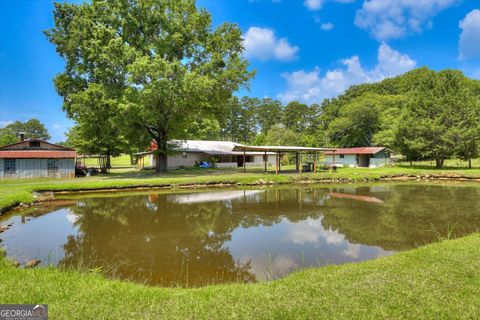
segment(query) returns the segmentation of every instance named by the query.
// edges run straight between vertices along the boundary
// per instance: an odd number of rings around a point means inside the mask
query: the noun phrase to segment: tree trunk
[[[410,162],[410,167],[414,166],[413,165],[413,164],[412,160],[408,161]]]
[[[106,169],[109,170],[111,169],[111,157],[110,152],[107,152],[106,157]]]
[[[438,169],[442,169],[443,167],[444,159],[440,158],[436,158],[435,161],[437,170]]]
[[[136,164],[135,161],[133,154],[134,153],[131,153],[129,154],[130,158],[130,163],[131,165],[135,165]]]
[[[471,159],[469,157],[468,162],[468,166],[470,170],[472,167]]]
[[[166,132],[162,132],[158,140],[157,138],[157,143],[158,149],[156,155],[156,172],[166,172],[167,170],[167,136]]]

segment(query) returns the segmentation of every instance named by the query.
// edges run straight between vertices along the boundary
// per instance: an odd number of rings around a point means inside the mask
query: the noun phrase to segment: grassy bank
[[[460,239],[444,241],[417,249],[366,262],[309,269],[294,273],[283,279],[271,282],[252,284],[217,285],[194,289],[150,287],[132,283],[106,279],[96,272],[65,271],[54,268],[16,269],[0,254],[0,302],[5,303],[49,303],[50,319],[113,319],[124,318],[159,319],[221,319],[226,318],[249,319],[386,319],[474,319],[480,317],[480,261],[477,256],[480,245],[480,233]],[[480,178],[480,170],[453,169],[437,170],[421,167],[394,167],[378,169],[341,169],[336,173],[323,172],[316,174],[286,174],[278,175],[255,172],[242,173],[236,170],[197,170],[175,171],[160,175],[150,172],[138,172],[114,173],[107,176],[65,180],[5,180],[0,182],[0,205],[5,207],[14,203],[34,201],[32,192],[42,190],[82,190],[125,187],[174,186],[186,184],[231,183],[244,185],[257,183],[261,180],[276,183],[292,183],[304,181],[346,180],[353,181],[373,180],[401,175],[420,176],[434,175]]]
[[[442,242],[368,262],[310,269],[294,273],[283,279],[267,283],[211,286],[195,289],[149,287],[131,283],[104,279],[100,274],[69,271],[60,271],[54,268],[18,269],[11,267],[4,258],[0,258],[0,302],[5,303],[48,303],[51,319],[111,319],[130,318],[153,319],[223,319],[227,318],[248,319],[472,319],[480,318],[480,261],[477,256],[480,243],[480,234],[475,234],[464,238]]]
[[[372,181],[401,175],[420,176],[434,176],[480,178],[480,169],[471,169],[449,168],[441,170],[425,167],[418,167],[399,166],[386,168],[370,169],[340,168],[337,173],[326,172],[297,174],[293,173],[288,173],[276,175],[272,173],[265,174],[259,169],[250,169],[246,174],[236,169],[202,169],[180,170],[159,174],[152,171],[130,171],[118,173],[112,173],[106,176],[101,176],[72,179],[46,179],[24,180],[0,180],[0,210],[2,211],[21,202],[29,203],[35,200],[32,192],[37,191],[70,191],[136,187],[173,186],[195,184],[211,184],[220,183],[242,185],[262,183],[293,183],[309,181],[318,182],[336,181],[340,180],[349,181]]]

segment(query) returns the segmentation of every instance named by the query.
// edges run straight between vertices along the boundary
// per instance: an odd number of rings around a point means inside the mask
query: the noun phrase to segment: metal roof
[[[237,143],[229,141],[218,141],[196,140],[173,140],[168,142],[173,146],[175,150],[183,152],[199,152],[208,154],[213,155],[243,155],[243,149],[241,153],[240,150],[234,150],[234,148],[241,145]],[[257,152],[249,152],[245,155],[263,155],[263,152],[255,151]],[[156,144],[153,144],[150,148],[156,150]],[[146,154],[141,152],[136,154]],[[151,152],[145,152],[150,154]],[[271,155],[272,153],[266,153]]]
[[[76,151],[67,150],[0,150],[0,158],[28,158],[26,159],[33,158],[37,159],[58,158],[56,159],[63,158],[76,158],[77,156]]]
[[[334,149],[334,152],[330,151],[329,151],[324,154],[328,155],[339,154],[345,155],[356,154],[375,154],[382,151],[387,148],[383,147],[357,147],[355,148],[342,148]]]
[[[269,152],[317,152],[332,151],[336,149],[330,148],[317,148],[313,147],[291,146],[249,146],[237,144],[233,150],[236,151],[246,151]]]

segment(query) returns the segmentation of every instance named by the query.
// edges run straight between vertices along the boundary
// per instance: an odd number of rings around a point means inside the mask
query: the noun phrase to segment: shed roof
[[[78,157],[75,151],[67,150],[0,150],[0,158],[26,158],[41,159],[54,158],[59,159],[74,158]]]
[[[358,154],[375,154],[382,151],[387,148],[383,147],[358,147],[354,148],[342,148],[334,149],[334,151],[328,151],[324,154],[328,155],[339,154],[345,155]]]
[[[241,145],[237,143],[229,141],[218,141],[196,140],[173,140],[168,142],[178,151],[191,152],[199,152],[208,154],[213,155],[243,155],[243,152],[234,148]],[[248,152],[247,155],[262,155],[262,152],[257,151],[255,152]],[[150,151],[158,149],[156,143],[151,143]],[[274,154],[272,153],[266,153],[269,154]]]

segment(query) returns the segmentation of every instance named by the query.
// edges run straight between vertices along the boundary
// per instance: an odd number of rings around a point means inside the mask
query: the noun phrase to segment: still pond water
[[[109,276],[150,284],[168,286],[198,286],[215,283],[252,282],[278,278],[301,268],[367,260],[388,255],[435,241],[453,231],[455,238],[480,229],[480,186],[420,183],[416,184],[389,184],[354,187],[348,186],[329,188],[318,186],[240,190],[231,189],[140,194],[87,195],[63,200],[47,206],[9,214],[0,221],[0,225],[13,224],[11,228],[0,234],[1,246],[6,248],[8,256],[22,263],[31,259],[40,259],[43,265],[53,264],[62,267],[97,268]]]

